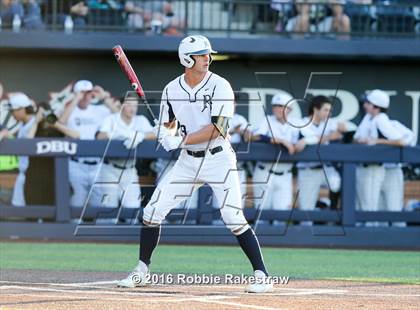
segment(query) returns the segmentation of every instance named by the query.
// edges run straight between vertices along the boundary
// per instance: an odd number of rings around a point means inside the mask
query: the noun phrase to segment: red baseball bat
[[[113,47],[113,53],[121,68],[127,77],[130,82],[131,86],[133,89],[143,101],[148,111],[156,123],[157,120],[147,100],[144,92],[140,82],[128,59],[120,45],[118,45]]]

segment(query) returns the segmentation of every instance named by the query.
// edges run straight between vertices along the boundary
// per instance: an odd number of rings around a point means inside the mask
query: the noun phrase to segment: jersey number
[[[187,134],[186,126],[184,125],[180,125],[180,128],[181,134],[184,138]]]

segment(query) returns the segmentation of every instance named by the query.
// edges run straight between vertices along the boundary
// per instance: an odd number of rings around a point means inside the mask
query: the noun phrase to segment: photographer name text
[[[228,274],[223,275],[203,274],[149,274],[146,279],[146,283],[153,284],[163,284],[167,285],[171,284],[184,285],[215,285],[219,284],[238,285],[246,285],[256,283],[270,282],[274,284],[287,285],[289,281],[289,276],[270,276],[265,279],[257,278],[253,276]]]

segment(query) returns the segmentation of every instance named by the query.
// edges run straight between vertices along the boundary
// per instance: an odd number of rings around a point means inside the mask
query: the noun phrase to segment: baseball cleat
[[[118,282],[117,281],[117,286],[120,287],[133,288],[138,287],[145,286],[148,284],[149,272],[147,266],[142,263],[138,263],[140,264],[124,279]],[[143,264],[143,266],[140,265]]]
[[[270,278],[265,275],[265,273],[257,269],[254,273],[254,281],[248,285],[248,286],[245,291],[249,293],[263,293],[272,292],[273,290],[273,284]]]

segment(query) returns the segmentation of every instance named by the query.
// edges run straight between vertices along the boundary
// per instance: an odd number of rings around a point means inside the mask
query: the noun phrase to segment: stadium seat
[[[125,23],[124,13],[122,9],[90,9],[88,17],[88,25],[93,26],[111,27],[114,26],[123,26]]]
[[[370,32],[372,23],[374,19],[373,19],[370,6],[364,6],[351,4],[347,4],[345,10],[345,11],[350,18],[351,22],[351,29],[352,33],[363,33]]]
[[[377,25],[377,31],[384,33],[399,33],[397,34],[405,33],[409,34],[414,33],[415,25],[415,19],[412,7],[408,6],[401,6],[397,7],[387,4],[393,4],[388,1],[383,4],[380,1],[376,7]]]

